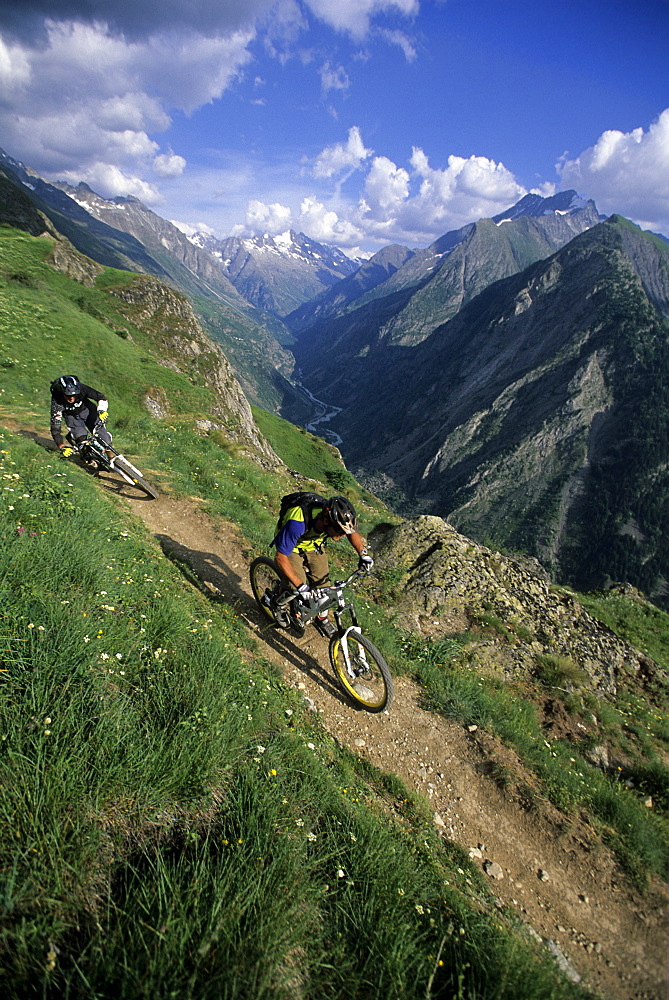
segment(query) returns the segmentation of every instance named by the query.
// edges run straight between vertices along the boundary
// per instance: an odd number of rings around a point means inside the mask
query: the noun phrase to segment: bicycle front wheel
[[[157,490],[146,480],[139,474],[139,471],[121,456],[116,456],[108,468],[117,472],[127,481],[140,489],[152,499],[156,499],[159,495]]]
[[[360,633],[355,631],[349,631],[345,637],[336,634],[330,641],[329,654],[331,663],[340,684],[346,693],[359,705],[369,712],[378,713],[391,706],[393,695],[393,683],[389,669],[382,655],[372,642]]]

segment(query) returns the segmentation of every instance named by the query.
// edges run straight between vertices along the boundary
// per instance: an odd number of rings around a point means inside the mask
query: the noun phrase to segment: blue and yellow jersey
[[[320,549],[328,538],[327,531],[318,531],[305,523],[305,515],[301,506],[294,506],[286,511],[282,521],[280,529],[273,542],[276,548],[277,552],[289,556],[296,550],[301,551],[312,551]],[[321,506],[314,506],[310,512],[310,524],[325,509]]]

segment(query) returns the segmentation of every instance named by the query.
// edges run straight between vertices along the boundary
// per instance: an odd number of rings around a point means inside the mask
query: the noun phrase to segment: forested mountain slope
[[[669,402],[669,335],[666,321],[669,299],[669,253],[662,243],[615,216],[574,240],[554,256],[491,286],[417,347],[393,346],[350,361],[346,368],[331,369],[328,393],[344,407],[338,418],[345,457],[354,468],[389,477],[409,497],[407,508],[441,513],[465,533],[536,554],[559,577],[585,587],[601,585],[610,579],[627,580],[666,603],[669,558],[665,531],[669,518],[669,483],[667,465]]]

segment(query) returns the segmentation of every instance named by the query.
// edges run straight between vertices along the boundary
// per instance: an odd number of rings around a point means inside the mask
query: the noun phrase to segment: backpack
[[[314,507],[325,507],[328,503],[327,499],[316,493],[304,491],[299,491],[283,496],[281,500],[276,530],[276,535],[281,530],[283,518],[288,510],[292,507],[299,506],[302,510],[306,526],[308,526],[311,516],[311,512]]]

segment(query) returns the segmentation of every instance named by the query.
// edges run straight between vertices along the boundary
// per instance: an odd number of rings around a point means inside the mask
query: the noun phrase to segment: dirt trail
[[[467,850],[476,849],[475,863],[498,862],[504,877],[490,880],[492,889],[502,903],[516,907],[520,916],[543,938],[554,942],[571,967],[593,991],[613,1000],[664,1000],[666,993],[667,894],[661,885],[642,898],[629,888],[611,853],[600,844],[589,826],[577,818],[567,818],[543,802],[533,810],[514,793],[500,788],[490,773],[492,764],[504,764],[516,777],[523,769],[510,750],[480,730],[471,731],[422,708],[422,690],[408,678],[397,678],[394,704],[389,712],[373,716],[352,706],[340,692],[328,665],[327,642],[310,628],[301,641],[264,624],[250,592],[247,560],[235,526],[205,515],[197,498],[179,499],[164,495],[155,501],[128,498],[133,510],[142,519],[167,554],[189,565],[205,587],[230,601],[255,635],[265,655],[280,667],[286,683],[302,691],[314,703],[324,728],[343,744],[386,771],[393,772],[428,798],[439,830]],[[525,775],[528,787],[534,783],[531,775]]]

